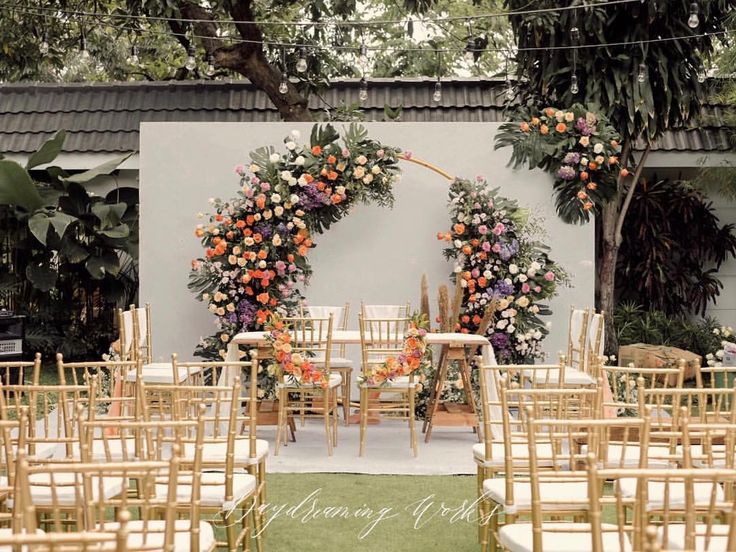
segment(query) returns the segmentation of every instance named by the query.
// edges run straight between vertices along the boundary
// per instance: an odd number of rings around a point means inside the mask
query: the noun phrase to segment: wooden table
[[[475,355],[479,347],[486,365],[497,365],[491,344],[485,337],[473,334],[451,333],[427,333],[426,344],[441,346],[440,362],[432,382],[424,427],[426,443],[430,440],[433,426],[453,426],[462,425],[474,427],[479,438],[478,417],[470,383],[470,365],[467,357]],[[441,408],[440,397],[445,384],[450,363],[459,361],[467,403],[467,408],[456,413]],[[236,334],[229,342],[226,361],[238,361],[240,357],[239,346],[244,345],[257,349],[259,360],[271,358],[271,347],[268,341],[268,332],[257,331]],[[361,345],[360,332],[356,330],[337,330],[332,333],[332,345]],[[491,399],[496,395],[495,385],[490,385]],[[235,377],[230,371],[225,371],[226,377]],[[459,424],[457,418],[461,418]]]

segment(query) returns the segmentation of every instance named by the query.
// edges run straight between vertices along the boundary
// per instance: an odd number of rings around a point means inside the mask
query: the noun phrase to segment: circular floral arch
[[[399,161],[411,155],[371,139],[364,127],[352,123],[341,137],[331,125],[314,125],[307,145],[301,145],[298,130],[285,139],[283,153],[267,146],[252,152],[250,166],[240,165],[234,169],[241,179],[238,195],[227,201],[211,199],[214,210],[208,221],[197,225],[195,232],[205,249],[205,256],[192,261],[189,287],[216,317],[217,332],[201,341],[195,354],[209,359],[224,356],[227,343],[238,331],[262,329],[272,314],[293,313],[302,297],[298,287],[312,275],[307,256],[314,244],[313,237],[341,219],[356,202],[393,206],[392,186],[400,176]],[[501,197],[480,177],[475,180],[453,179],[449,189],[450,231],[438,233],[438,238],[447,242],[444,256],[455,261],[452,278],[462,289],[462,305],[456,331],[477,332],[486,309],[492,305],[497,312],[487,332],[501,361],[517,361],[540,355],[539,342],[547,335],[547,328],[539,317],[550,312],[543,302],[552,297],[564,272],[548,258],[546,247],[539,242],[540,228],[517,203]],[[418,162],[450,178],[446,173],[426,163]]]

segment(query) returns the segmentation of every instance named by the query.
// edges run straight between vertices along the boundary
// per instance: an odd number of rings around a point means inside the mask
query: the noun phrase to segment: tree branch
[[[623,224],[635,190],[638,184],[647,158],[651,149],[651,143],[647,141],[647,145],[636,167],[632,180],[621,208],[618,215],[615,233],[615,241],[616,245],[620,245],[622,241],[622,232]]]

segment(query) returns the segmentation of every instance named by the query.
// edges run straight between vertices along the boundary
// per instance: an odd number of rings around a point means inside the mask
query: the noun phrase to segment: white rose
[[[283,207],[279,205],[280,206],[276,206],[274,210],[274,214],[279,217],[281,217],[282,216],[284,212],[284,208]]]
[[[589,144],[590,140],[588,136],[581,136],[581,139],[580,137],[579,142],[582,146],[587,147]]]
[[[588,159],[586,157],[582,157],[580,163],[582,164],[580,165],[587,166],[588,164]]]
[[[261,219],[261,214],[259,213],[255,213],[253,216],[255,221],[260,221]]]
[[[274,203],[280,203],[282,199],[280,195],[281,194],[275,193],[271,195],[271,201]]]
[[[296,147],[296,143],[292,141],[288,141],[285,145],[288,150],[293,151]]]
[[[292,177],[291,171],[285,170],[280,173],[281,180],[289,181]]]
[[[261,260],[258,264],[258,267],[262,269],[266,268],[267,264],[265,260]]]
[[[277,247],[281,245],[283,243],[279,234],[275,234],[272,241],[273,245]]]
[[[304,175],[301,175],[297,181],[298,184],[302,187],[307,185],[308,183]]]
[[[516,300],[517,305],[519,305],[519,307],[524,308],[528,306],[530,302],[528,297],[527,296],[523,296]]]
[[[296,157],[294,161],[294,164],[298,166],[303,166],[305,162],[305,158],[304,157],[300,155],[301,156]]]
[[[483,274],[483,276],[487,279],[491,279],[493,275],[491,271],[489,270],[485,270]]]
[[[249,166],[249,170],[253,173],[258,173],[256,172],[260,171],[260,166],[254,163]]]
[[[524,274],[522,274],[518,276],[518,281],[523,283],[527,281],[528,279],[528,277]]]
[[[462,288],[466,288],[468,284],[468,282],[464,279],[463,278],[460,282],[460,284]]]
[[[229,264],[233,265],[237,264],[237,257],[234,255],[230,255],[229,254],[228,259]]]
[[[509,272],[512,274],[517,274],[519,271],[519,269],[517,265],[515,264],[510,264],[508,268]]]
[[[538,340],[542,338],[542,335],[541,331],[537,329],[538,330],[535,330],[533,334],[533,338],[536,340]]]
[[[292,187],[297,185],[297,179],[292,177],[288,181],[289,186]]]
[[[251,246],[255,243],[253,238],[251,237],[245,237],[244,240],[245,245],[247,246]]]
[[[604,163],[605,159],[604,157],[599,155],[600,156],[596,156],[595,161],[598,165],[602,165]]]
[[[506,320],[501,320],[496,323],[496,328],[503,330],[508,324],[508,321]]]
[[[294,194],[292,194],[291,196],[290,194],[289,202],[293,205],[297,204],[298,203],[300,199],[298,195]]]
[[[217,309],[217,306],[213,303],[214,304],[210,304],[208,308],[210,312],[214,313]]]
[[[536,305],[532,305],[529,310],[534,314],[537,314],[539,311],[539,307]]]
[[[599,154],[603,152],[604,148],[603,144],[599,142],[595,144],[593,148],[594,153]]]
[[[453,268],[454,273],[460,273],[462,271],[462,267],[457,265]]]
[[[381,171],[381,167],[378,165],[374,165],[371,170],[371,171],[374,175],[378,175]]]
[[[202,296],[202,300],[204,301],[208,301],[210,297],[211,296],[207,293],[203,293]]]
[[[362,178],[365,174],[365,169],[361,166],[357,166],[359,167],[356,167],[353,174],[355,178]]]
[[[244,267],[246,263],[246,259],[242,257],[238,258],[238,266],[243,267]]]
[[[564,113],[561,111],[556,111],[554,115],[558,122],[562,122],[564,119]]]
[[[269,209],[265,211],[264,210],[263,217],[265,220],[269,220],[272,218],[273,214],[271,210]]]
[[[230,312],[234,312],[235,310],[235,305],[232,303],[228,303],[228,304],[226,307],[227,311]]]
[[[565,121],[568,122],[572,122],[574,119],[574,113],[572,112],[566,112],[564,116]]]
[[[270,162],[275,163],[279,162],[281,158],[281,156],[277,153],[272,153],[269,158]]]
[[[363,178],[363,182],[366,184],[370,184],[373,180],[373,175],[369,173]]]
[[[458,239],[457,239],[453,241],[455,248],[462,248],[462,241]]]
[[[541,266],[538,262],[534,261],[530,264],[530,271],[538,271],[541,267]]]
[[[361,155],[357,157],[355,161],[360,165],[365,165],[367,162],[367,157],[363,155]]]
[[[513,324],[511,324],[507,327],[506,331],[511,334],[512,333],[514,332],[516,328],[515,327]]]

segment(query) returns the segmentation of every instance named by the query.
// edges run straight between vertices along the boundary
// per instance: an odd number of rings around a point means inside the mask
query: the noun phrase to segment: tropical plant
[[[518,47],[515,66],[521,104],[535,106],[585,104],[608,119],[622,138],[620,164],[633,169],[619,175],[612,198],[602,206],[598,237],[598,307],[608,312],[613,311],[616,267],[621,242],[624,220],[653,142],[665,130],[682,125],[698,115],[706,92],[702,79],[706,65],[720,42],[727,41],[727,18],[736,6],[736,0],[715,0],[693,3],[687,0],[663,2],[598,2],[582,3],[577,0],[545,0],[535,4],[534,8],[551,8],[548,12],[529,12],[527,0],[506,0],[505,5],[511,12],[509,17]],[[614,332],[610,326],[606,332],[609,351],[616,348]],[[644,143],[642,153],[635,157],[635,145],[639,139]],[[691,4],[697,9],[697,18],[690,18]],[[558,46],[579,47],[573,51]]]
[[[123,156],[87,171],[71,175],[57,166],[49,166],[61,150],[65,137],[64,131],[59,131],[22,165],[12,160],[0,158],[0,203],[3,207],[2,225],[6,238],[0,261],[0,280],[6,304],[18,312],[29,315],[27,334],[28,348],[50,354],[58,351],[72,357],[95,357],[107,351],[114,336],[114,308],[132,302],[137,292],[137,257],[138,191],[132,188],[117,188],[102,198],[89,193],[83,186],[100,176],[112,173],[128,156]]]
[[[716,274],[724,261],[736,254],[736,237],[733,224],[721,225],[711,202],[700,192],[681,182],[657,179],[655,175],[651,181],[643,179],[635,192],[622,230],[623,238],[617,273],[617,294],[620,299],[635,301],[650,310],[662,311],[668,314],[697,313],[704,315],[709,304],[717,298],[723,286]]]

